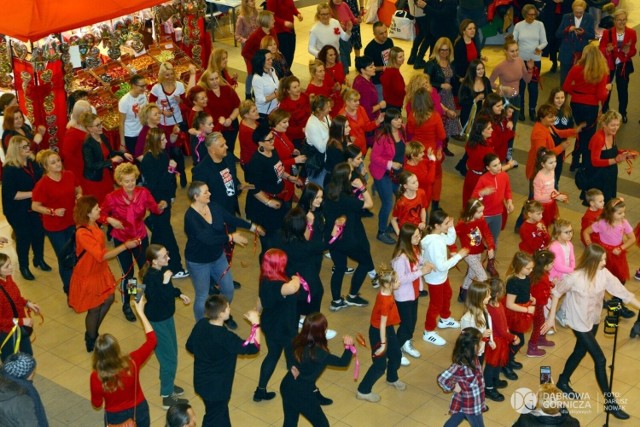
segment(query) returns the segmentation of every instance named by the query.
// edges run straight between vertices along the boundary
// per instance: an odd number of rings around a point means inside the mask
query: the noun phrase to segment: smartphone
[[[540,384],[552,383],[551,382],[551,367],[549,366],[541,366],[540,369]]]

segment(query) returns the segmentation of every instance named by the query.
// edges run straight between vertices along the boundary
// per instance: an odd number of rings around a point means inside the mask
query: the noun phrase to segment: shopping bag
[[[389,36],[393,38],[410,41],[413,41],[415,37],[415,20],[408,17],[409,13],[403,10],[398,10],[400,11],[396,11],[392,19],[391,24],[389,31]]]

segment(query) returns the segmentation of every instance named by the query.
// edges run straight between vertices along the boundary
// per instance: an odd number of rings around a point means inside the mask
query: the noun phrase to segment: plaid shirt
[[[472,415],[481,415],[483,407],[485,406],[485,387],[482,368],[477,357],[475,363],[475,372],[468,366],[455,363],[439,375],[437,379],[441,388],[447,392],[453,391],[456,384],[460,385],[461,391],[453,394],[450,406],[450,413],[462,413]]]

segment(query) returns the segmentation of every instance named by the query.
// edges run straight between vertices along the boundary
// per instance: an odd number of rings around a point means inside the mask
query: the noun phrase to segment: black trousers
[[[622,69],[623,63],[616,65],[615,70],[610,72],[610,82],[614,82],[615,77],[615,84],[618,96],[618,104],[619,102],[618,112],[624,116],[627,116],[628,97],[629,76],[625,71],[625,75],[622,74]],[[609,94],[602,108],[603,113],[609,110],[609,103],[611,96],[611,91]]]
[[[524,333],[518,332],[511,332],[515,335],[519,337],[519,344],[515,345],[511,344],[510,349],[510,353],[509,360],[514,362],[515,358],[515,357],[518,352],[524,345],[525,341],[524,337]]]
[[[272,333],[266,333],[263,328],[263,333],[265,333],[265,337],[268,350],[267,354],[261,365],[258,387],[262,388],[266,388],[271,377],[284,350],[287,365],[287,369],[289,369],[293,361],[293,357],[291,344],[293,337],[276,336]]]
[[[331,288],[332,298],[335,302],[341,298],[342,283],[347,267],[347,257],[356,261],[358,265],[352,276],[351,285],[349,294],[356,295],[359,291],[365,279],[368,272],[374,269],[374,266],[368,243],[365,248],[350,250],[343,250],[338,248],[334,249],[330,249],[331,258],[334,263],[335,269],[331,277]]]
[[[314,384],[293,379],[292,375],[289,372],[281,382],[280,390],[282,398],[284,414],[284,427],[297,427],[300,415],[304,416],[313,427],[327,427],[330,425],[327,418],[313,393],[315,386]]]
[[[21,217],[18,221],[13,220],[9,222],[15,234],[16,242],[16,250],[20,268],[29,268],[29,250],[33,249],[34,261],[38,262],[43,260],[45,231],[39,214],[34,212],[20,213]]]
[[[410,54],[410,57],[415,57],[416,61],[424,60],[424,57],[431,44],[429,29],[429,21],[427,16],[420,17],[416,17],[415,22],[418,30],[415,38],[413,42]]]
[[[577,124],[584,122],[588,125],[581,130],[576,141],[577,146],[572,155],[572,165],[577,165],[581,163],[583,165],[587,162],[586,157],[590,156],[588,146],[591,139],[595,133],[597,128],[597,119],[599,108],[597,105],[589,105],[571,102],[570,104],[575,122]]]
[[[228,400],[224,401],[210,401],[203,399],[205,406],[205,414],[202,423],[202,427],[231,427],[231,425],[228,404]]]
[[[396,303],[401,321],[401,323],[397,331],[397,339],[401,348],[406,341],[412,339],[417,321],[418,307],[418,301],[417,299],[413,301],[404,301],[402,302],[396,301]]]
[[[359,392],[365,394],[371,393],[373,384],[386,373],[387,381],[394,382],[398,380],[397,372],[399,368],[402,355],[394,327],[390,326],[386,326],[386,352],[380,357],[375,357],[375,351],[380,347],[380,329],[370,326],[369,332],[369,336],[372,353],[373,364],[369,368],[358,388]]]
[[[278,42],[279,46],[278,47],[287,62],[287,64],[290,68],[292,66],[295,52],[296,42],[296,36],[295,32],[282,32],[277,34]]]
[[[607,378],[606,365],[606,358],[596,339],[597,330],[599,325],[595,324],[589,332],[583,332],[573,331],[576,338],[576,343],[573,351],[567,360],[562,374],[560,375],[561,379],[568,382],[571,376],[588,352],[594,362],[594,370],[597,382],[599,387],[604,394],[610,391]]]
[[[117,255],[117,258],[122,270],[122,280],[126,285],[126,282],[134,277],[134,269],[133,265],[134,261],[137,263],[139,270],[145,264],[146,260],[145,254],[149,243],[148,237],[146,237],[142,240],[140,245],[132,249],[124,251]],[[130,296],[125,288],[123,291],[123,300],[125,305],[128,305],[130,301]],[[114,248],[124,243],[114,238]]]
[[[167,200],[168,205],[160,215],[150,214],[145,221],[147,226],[151,231],[151,244],[159,244],[165,247],[169,253],[170,258],[169,263],[169,268],[174,274],[184,269],[183,266],[181,257],[174,231],[171,224],[171,205],[169,200]]]

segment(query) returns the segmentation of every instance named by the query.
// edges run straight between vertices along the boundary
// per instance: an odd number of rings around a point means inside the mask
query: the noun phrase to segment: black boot
[[[459,303],[464,303],[466,299],[467,293],[467,289],[460,288],[459,294],[457,299]]]
[[[620,406],[615,399],[612,392],[606,392],[605,395],[605,411],[609,413],[616,418],[621,420],[625,420],[630,418],[629,414],[626,413]]]
[[[630,338],[634,338],[639,335],[640,335],[640,320],[634,323],[630,332]]]
[[[496,388],[486,388],[485,391],[485,397],[494,401],[498,402],[502,402],[505,398],[503,394],[499,392]]]
[[[444,152],[445,156],[450,157],[454,156],[455,154],[448,149],[448,142],[449,144],[448,138],[446,138],[443,143],[443,154]]]
[[[32,281],[36,279],[30,271],[28,267],[20,267],[20,272],[24,279],[27,280]]]
[[[43,271],[47,272],[52,271],[52,268],[42,259],[43,260],[35,261],[34,262],[34,266],[41,269]]]
[[[508,366],[506,366],[501,369],[501,370],[504,376],[508,379],[513,381],[518,379],[518,375],[514,372],[512,368]]]
[[[535,108],[530,108],[529,110],[530,120],[534,122],[536,121],[536,115]]]
[[[266,388],[263,388],[257,387],[254,393],[253,398],[254,402],[259,402],[263,400],[271,400],[276,397],[276,393],[274,392],[267,392]]]
[[[96,338],[94,337],[92,338],[87,331],[86,333],[85,331],[85,344],[87,352],[89,353],[93,352],[95,344]]]
[[[558,389],[560,389],[568,399],[572,399],[573,400],[577,399],[577,393],[573,390],[569,384],[569,381],[561,375],[560,376],[556,385]]]
[[[126,319],[131,322],[135,322],[137,319],[131,308],[130,304],[126,301],[123,306],[123,312]]]
[[[326,397],[321,394],[319,389],[315,389],[313,393],[316,398],[316,399],[320,405],[325,406],[333,404],[333,400]]]

